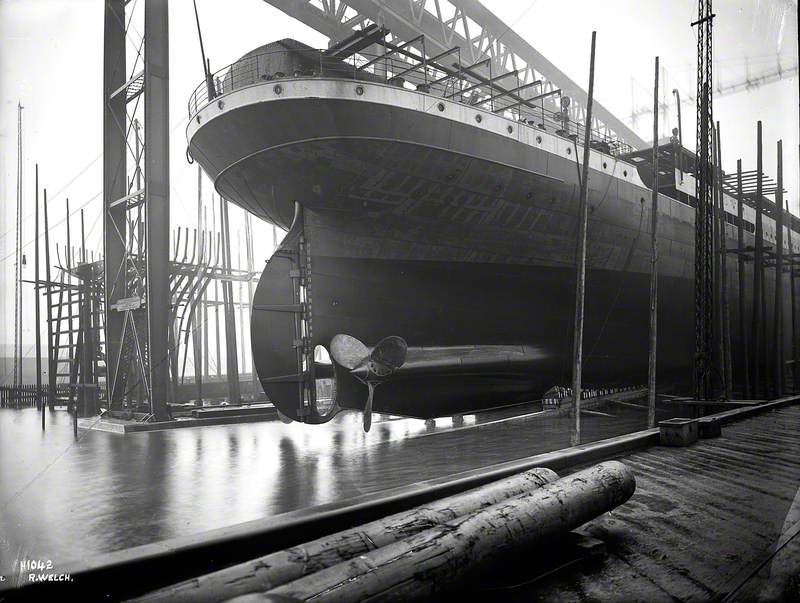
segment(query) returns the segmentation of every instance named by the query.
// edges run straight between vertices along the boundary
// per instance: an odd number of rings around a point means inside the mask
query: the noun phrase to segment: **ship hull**
[[[360,85],[339,81],[286,80],[277,95],[271,83],[234,92],[199,113],[189,132],[191,154],[215,180],[216,190],[250,212],[291,231],[267,266],[255,294],[251,329],[254,361],[266,393],[289,418],[322,423],[341,409],[363,409],[367,389],[336,365],[335,399],[329,413],[304,407],[301,380],[314,369],[298,349],[328,348],[334,335],[344,332],[370,345],[389,335],[402,336],[419,359],[443,354],[449,360],[400,370],[376,390],[373,409],[378,412],[428,418],[536,398],[552,386],[570,383],[575,282],[575,255],[579,193],[579,151],[574,142],[475,108],[384,85]],[[641,183],[634,166],[594,150],[590,158],[588,247],[583,382],[592,386],[643,384],[647,375],[651,192]],[[694,208],[661,194],[659,222],[659,312],[658,381],[688,392],[692,376],[693,318]],[[492,360],[493,346],[506,346],[515,360],[503,363]],[[732,317],[740,310],[735,287],[729,289]],[[767,324],[771,324],[772,283],[767,279]],[[728,261],[728,283],[737,283],[737,264]],[[472,346],[480,360],[466,363],[463,348]],[[727,225],[728,246],[736,247],[734,227]],[[316,374],[328,378],[335,372],[319,365]],[[741,337],[732,333],[735,350]]]
[[[539,398],[550,386],[570,384],[575,272],[568,268],[452,262],[361,259],[312,256],[313,344],[327,347],[335,334],[346,333],[372,345],[388,335],[401,335],[412,348],[457,348],[461,346],[527,346],[525,361],[498,367],[474,366],[472,371],[447,365],[423,374],[398,375],[376,389],[374,411],[423,418],[465,413],[492,406]],[[640,274],[591,269],[587,274],[583,380],[586,387],[610,387],[645,383],[647,376],[648,276]],[[691,376],[691,357],[684,352],[692,347],[690,283],[682,279],[664,279],[662,302],[670,311],[660,313],[659,380],[688,387]],[[267,333],[277,331],[264,325],[264,312],[255,311],[253,346],[260,373],[267,373],[271,360]],[[346,408],[362,409],[367,388],[339,379],[339,405]],[[269,279],[263,279],[256,294],[256,305],[273,303]]]

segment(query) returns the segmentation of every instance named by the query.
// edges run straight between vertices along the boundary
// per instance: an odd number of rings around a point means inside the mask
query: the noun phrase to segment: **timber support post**
[[[648,428],[655,428],[656,394],[657,329],[658,303],[658,241],[657,237],[658,215],[659,174],[658,161],[659,150],[658,137],[658,103],[659,57],[655,57],[654,97],[653,146],[652,154],[653,174],[651,213],[651,261],[649,323],[648,391]]]
[[[749,336],[746,325],[747,321],[746,278],[746,259],[744,255],[744,227],[742,177],[742,159],[737,159],[737,215],[738,219],[737,230],[738,251],[737,255],[738,261],[738,271],[739,329],[741,353],[743,388],[745,398],[751,398],[750,367],[748,345]]]
[[[762,394],[761,372],[762,348],[761,322],[763,306],[763,296],[762,292],[763,278],[763,231],[762,208],[762,125],[760,120],[757,125],[757,159],[755,213],[755,247],[753,271],[753,299],[751,340],[753,344],[753,369],[752,385],[755,398],[760,398]]]
[[[579,445],[581,438],[580,413],[583,333],[584,327],[584,313],[586,266],[586,247],[588,216],[589,163],[594,80],[594,75],[596,32],[593,30],[591,41],[590,67],[588,100],[586,109],[581,187],[579,206],[579,227],[576,258],[576,284],[572,378],[574,425],[571,440],[572,446]]]
[[[784,355],[783,310],[783,194],[783,169],[782,142],[780,139],[777,143],[777,189],[775,195],[776,248],[775,253],[775,291],[773,321],[773,360],[775,380],[775,393],[778,398],[783,396],[785,384]]]

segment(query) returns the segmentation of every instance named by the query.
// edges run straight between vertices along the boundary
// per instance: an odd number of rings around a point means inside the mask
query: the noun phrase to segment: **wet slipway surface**
[[[0,409],[0,570],[12,568],[20,558],[48,559],[57,563],[203,531],[520,458],[569,446],[571,420],[566,416],[531,416],[506,420],[509,416],[530,415],[538,406],[524,406],[465,416],[465,427],[454,427],[451,419],[439,419],[433,429],[420,420],[379,418],[368,435],[362,432],[360,413],[344,414],[324,426],[285,425],[277,421],[159,431],[122,435],[81,429],[77,443],[73,439],[71,418],[65,411],[47,411],[47,431],[40,430],[40,418],[35,409]],[[584,443],[639,430],[646,427],[646,408],[610,403],[581,417]],[[677,406],[658,410],[658,420],[678,415]]]
[[[607,556],[596,561],[585,561],[538,579],[536,569],[543,561],[534,549],[517,567],[483,581],[471,591],[483,600],[580,602],[599,601],[800,601],[800,422],[800,405],[760,414],[724,427],[720,438],[703,439],[687,448],[652,447],[627,453],[619,459],[633,471],[637,482],[636,492],[626,504],[586,524],[580,531],[605,543]]]

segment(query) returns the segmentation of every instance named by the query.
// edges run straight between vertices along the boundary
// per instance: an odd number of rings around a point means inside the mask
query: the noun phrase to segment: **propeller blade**
[[[351,371],[364,362],[370,355],[369,349],[360,341],[354,337],[346,334],[336,334],[331,341],[330,350],[330,354],[333,360],[345,368]]]
[[[375,388],[377,384],[372,381],[367,381],[368,391],[368,395],[363,414],[363,427],[365,432],[369,432],[371,427],[372,417],[372,405]]]
[[[370,360],[375,363],[387,368],[392,372],[403,365],[405,363],[408,347],[406,342],[402,337],[396,336],[390,336],[383,339],[375,346],[370,354]]]

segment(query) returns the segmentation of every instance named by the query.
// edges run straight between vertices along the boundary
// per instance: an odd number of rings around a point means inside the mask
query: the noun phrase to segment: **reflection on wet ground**
[[[506,422],[497,419],[535,412],[536,407],[524,406],[464,416],[464,427],[454,426],[451,418],[438,419],[433,429],[420,420],[391,418],[378,419],[369,433],[362,432],[360,413],[343,414],[324,426],[286,425],[276,421],[118,435],[96,431],[81,431],[79,442],[73,440],[70,416],[63,411],[47,412],[47,431],[42,434],[36,409],[0,410],[0,569],[12,567],[16,559],[27,556],[62,562],[246,521],[567,447],[571,422],[569,417],[535,415]],[[583,440],[587,442],[643,429],[646,425],[646,409],[611,403],[595,412],[582,415]],[[677,415],[673,408],[658,411],[658,420]]]

